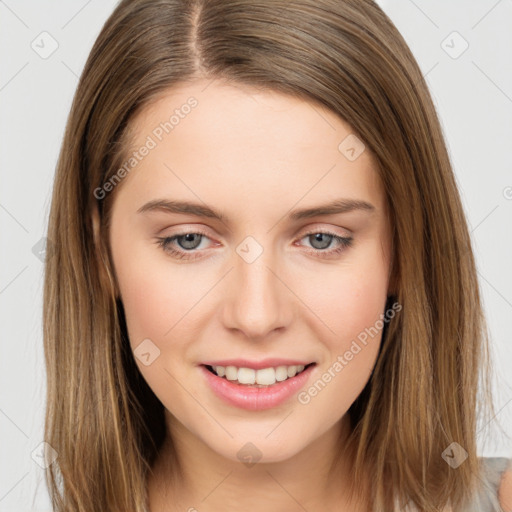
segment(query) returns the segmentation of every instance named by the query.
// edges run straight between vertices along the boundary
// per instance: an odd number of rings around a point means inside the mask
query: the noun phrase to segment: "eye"
[[[193,260],[201,255],[196,253],[195,249],[196,249],[200,246],[201,238],[208,238],[205,232],[197,231],[199,232],[188,232],[181,234],[174,235],[170,237],[161,237],[157,238],[157,243],[165,252],[178,259],[189,259]],[[176,244],[182,248],[180,249],[176,249]]]
[[[301,239],[307,238],[313,244],[313,250],[307,252],[310,252],[321,257],[327,257],[334,256],[341,253],[347,248],[352,246],[353,237],[343,237],[334,233],[320,230],[314,230],[305,234]],[[328,249],[333,241],[337,243],[337,247]]]
[[[207,234],[201,231],[195,232],[188,232],[167,237],[158,237],[157,242],[158,246],[171,256],[177,259],[184,259],[193,260],[201,256],[200,246],[203,239],[208,238]],[[303,235],[299,240],[307,238],[311,241],[313,248],[308,250],[308,252],[323,258],[337,255],[352,245],[353,237],[343,237],[334,233],[318,230],[313,230]],[[337,245],[335,248],[329,248],[334,240]]]

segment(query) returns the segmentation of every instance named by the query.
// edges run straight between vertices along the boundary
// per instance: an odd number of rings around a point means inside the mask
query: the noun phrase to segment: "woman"
[[[48,234],[57,251],[46,263],[44,328],[48,386],[45,439],[60,455],[47,474],[55,511],[289,510],[487,510],[512,503],[512,477],[504,472],[509,459],[479,459],[476,450],[477,389],[480,375],[486,385],[487,340],[470,238],[439,122],[423,77],[403,38],[377,5],[369,1],[122,1],[107,21],[92,50],[76,91],[56,175]]]

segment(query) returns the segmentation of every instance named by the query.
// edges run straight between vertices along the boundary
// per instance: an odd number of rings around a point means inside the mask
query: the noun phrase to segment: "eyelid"
[[[297,237],[300,239],[308,235],[323,232],[336,235],[341,237],[348,238],[352,236],[352,232],[346,228],[334,227],[325,227],[325,224],[318,223],[305,228],[301,228]],[[189,225],[185,225],[178,231],[170,234],[162,235],[163,238],[168,238],[190,234],[200,234],[210,239],[214,238],[208,233],[208,230],[202,227],[197,227],[193,224]],[[336,229],[342,229],[346,232],[342,233],[337,232]],[[156,233],[159,234],[169,228],[168,227]]]
[[[325,234],[332,237],[338,245],[337,248],[332,248],[325,250],[318,250],[311,248],[305,247],[306,252],[322,259],[328,260],[334,258],[352,246],[353,242],[353,235],[345,236],[338,234],[334,230],[322,228],[315,228],[314,226],[309,228],[306,232],[302,232],[301,236],[294,240],[299,241],[314,234]],[[189,234],[196,234],[212,240],[208,233],[203,232],[202,228],[183,230],[181,232],[161,237],[157,237],[157,245],[172,258],[192,262],[201,258],[206,249],[186,251],[186,250],[173,247],[169,244],[182,236]]]
[[[348,229],[330,225],[326,227],[326,225],[321,223],[317,223],[304,229],[304,234],[300,235],[303,236],[310,234],[320,232],[330,232],[342,237],[350,237],[353,233]],[[340,233],[336,230],[340,230],[341,228],[344,232]],[[299,233],[303,233],[302,229]]]

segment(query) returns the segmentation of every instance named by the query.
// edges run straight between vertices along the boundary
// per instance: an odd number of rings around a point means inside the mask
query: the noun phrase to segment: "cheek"
[[[184,378],[180,373],[190,359],[187,355],[194,330],[194,305],[198,304],[211,286],[211,276],[201,279],[192,273],[167,261],[165,255],[159,256],[157,247],[145,248],[138,251],[133,247],[131,253],[124,251],[119,243],[117,255],[113,254],[120,291],[125,314],[129,342],[134,354],[134,360],[147,383],[162,403],[171,406],[165,402],[172,396],[172,410],[185,406],[188,395],[181,393],[182,389],[173,377],[180,381]],[[194,383],[188,385],[188,391],[193,392]],[[144,353],[150,356],[144,360]]]
[[[123,211],[114,212],[110,236],[111,248],[113,263],[125,314],[128,333],[131,345],[134,350],[146,338],[158,340],[171,328],[171,315],[177,304],[169,302],[169,298],[178,296],[173,289],[177,287],[177,283],[168,281],[158,254],[159,247],[152,241],[130,232],[128,223],[122,222]]]
[[[212,283],[216,283],[215,270],[208,265],[180,265],[173,262],[156,245],[145,243],[131,245],[125,242],[131,237],[118,237],[113,248],[114,261],[131,342],[134,348],[143,340],[147,338],[163,341],[173,338],[177,343],[181,336],[177,336],[186,324],[190,333],[193,328],[190,322],[195,315],[194,309],[196,305],[201,309],[200,303],[211,290]],[[386,261],[374,243],[348,263],[323,267],[321,275],[317,264],[302,270],[297,278],[290,277],[289,281],[305,306],[303,320],[309,318],[314,331],[319,335],[320,324],[324,324],[323,331],[333,349],[341,349],[366,328],[372,326],[383,312],[388,285]]]
[[[338,283],[332,283],[327,293],[322,297],[317,299],[317,308],[323,307],[321,316],[322,322],[330,328],[320,327],[319,320],[315,321],[318,333],[324,333],[321,339],[327,352],[316,379],[312,380],[309,387],[302,390],[297,397],[300,404],[304,405],[312,416],[322,416],[324,423],[334,423],[345,414],[367,384],[377,358],[382,337],[382,316],[384,312],[386,295],[385,284],[376,279],[357,279],[357,274],[344,278],[340,275]]]
[[[301,404],[307,405],[317,411],[324,411],[333,422],[347,411],[350,406],[359,395],[368,381],[375,363],[380,347],[388,286],[388,270],[387,259],[383,256],[378,244],[368,246],[367,250],[358,253],[358,257],[330,270],[322,279],[304,279],[295,283],[301,288],[298,292],[314,315],[306,315],[311,330],[317,333],[325,348],[325,356],[316,381],[298,397]],[[316,286],[305,286],[306,281]]]
[[[143,339],[147,338],[159,340],[159,344],[175,337],[182,324],[187,324],[186,316],[194,305],[201,300],[208,290],[209,279],[204,280],[198,279],[196,274],[190,272],[165,260],[165,256],[154,256],[158,248],[154,248],[149,251],[141,251],[137,257],[120,257],[116,263],[116,273],[118,277],[122,300],[125,311],[127,326],[131,342],[134,347]]]
[[[368,328],[372,327],[383,316],[388,290],[388,261],[382,253],[379,244],[370,244],[362,251],[349,257],[338,266],[332,266],[321,275],[308,277],[303,275],[295,281],[295,289],[303,301],[314,314],[307,317],[318,327],[314,330],[320,334],[319,325],[324,324],[322,331],[324,341],[333,350],[339,351],[350,345],[351,341],[356,338]]]

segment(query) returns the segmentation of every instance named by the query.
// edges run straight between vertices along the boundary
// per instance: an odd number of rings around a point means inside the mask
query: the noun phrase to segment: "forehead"
[[[201,80],[190,83],[183,83],[164,92],[132,120],[131,127],[133,135],[130,153],[147,146],[151,148],[124,181],[123,188],[127,186],[149,200],[158,195],[201,194],[226,202],[233,198],[233,193],[252,201],[245,208],[257,208],[258,198],[262,200],[261,207],[277,202],[292,205],[303,198],[339,199],[340,195],[372,201],[377,206],[383,203],[383,191],[373,157],[348,124],[333,112],[316,102],[308,101],[268,89],[260,90],[253,87]]]

